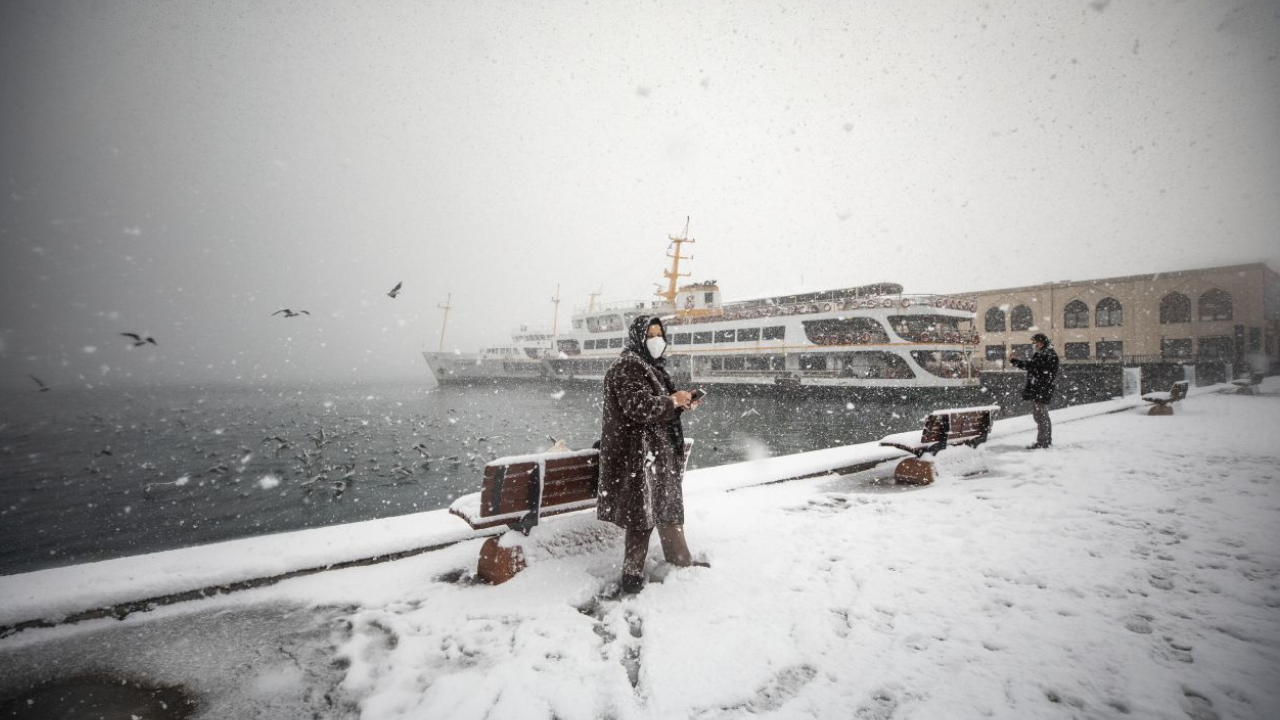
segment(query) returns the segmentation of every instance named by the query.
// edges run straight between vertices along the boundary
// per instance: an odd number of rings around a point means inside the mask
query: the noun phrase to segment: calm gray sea
[[[250,536],[446,508],[456,496],[478,491],[483,464],[496,457],[545,450],[554,436],[573,448],[590,447],[600,427],[599,386],[538,384],[428,388],[426,382],[399,381],[369,384],[277,387],[225,386],[132,388],[70,388],[5,395],[0,409],[0,574],[10,574]],[[686,435],[697,440],[689,465],[694,468],[871,440],[916,426],[929,407],[900,398],[893,400],[733,395],[713,392],[698,410],[686,416]]]

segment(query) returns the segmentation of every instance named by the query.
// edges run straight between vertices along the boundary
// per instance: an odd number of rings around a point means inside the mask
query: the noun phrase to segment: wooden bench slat
[[[925,419],[924,426],[918,441],[912,438],[912,433],[900,433],[886,437],[879,443],[883,446],[895,447],[920,456],[927,452],[936,453],[948,446],[958,444],[978,445],[984,442],[991,429],[993,414],[1000,409],[996,406],[980,407],[932,411]]]
[[[527,531],[540,517],[560,514],[590,508],[596,504],[599,467],[598,450],[564,451],[501,458],[485,465],[481,492],[457,498],[449,510],[476,529],[507,525]],[[685,439],[686,462],[693,445],[693,439]],[[537,513],[530,518],[530,511],[536,507]]]

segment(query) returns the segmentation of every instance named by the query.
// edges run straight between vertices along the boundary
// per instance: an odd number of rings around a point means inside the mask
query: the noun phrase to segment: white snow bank
[[[182,593],[445,544],[477,536],[493,534],[497,530],[473,531],[461,520],[444,509],[390,518],[276,534],[14,575],[0,576],[0,626],[35,620],[58,620],[82,611]],[[686,478],[686,496],[720,492],[906,457],[906,453],[871,442],[690,471]],[[1052,416],[1055,422],[1064,422],[1147,405],[1134,398],[1054,410]],[[991,432],[992,440],[1035,429],[1033,420],[1027,416],[996,421]],[[1192,389],[1192,396],[1234,387],[1224,385]]]
[[[346,669],[332,701],[370,720],[425,717],[480,718],[842,718],[1230,718],[1262,720],[1280,716],[1279,660],[1280,634],[1280,450],[1272,439],[1280,420],[1280,383],[1261,396],[1218,395],[1181,403],[1173,417],[1148,417],[1140,400],[1131,410],[1056,426],[1053,450],[1024,451],[1015,418],[981,452],[956,449],[939,456],[940,480],[926,488],[887,487],[867,482],[874,473],[816,478],[728,493],[689,493],[686,528],[690,546],[713,566],[678,570],[664,564],[655,538],[643,593],[615,601],[599,597],[619,576],[621,533],[583,513],[548,522],[529,539],[530,567],[499,587],[450,581],[474,567],[479,539],[398,561],[301,577],[267,587],[132,615],[128,620],[28,631],[0,641],[0,652],[30,648],[44,640],[82,632],[86,646],[107,634],[123,644],[154,619],[194,612],[228,617],[257,610],[341,615],[312,654]],[[980,453],[989,473],[963,479],[950,468]],[[297,678],[268,676],[245,693],[289,685]],[[200,648],[197,637],[173,639]]]

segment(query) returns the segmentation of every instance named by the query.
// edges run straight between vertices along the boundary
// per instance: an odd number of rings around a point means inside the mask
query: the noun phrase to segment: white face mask
[[[655,359],[660,358],[665,351],[666,343],[665,339],[660,336],[649,337],[645,342],[646,346],[651,356]]]

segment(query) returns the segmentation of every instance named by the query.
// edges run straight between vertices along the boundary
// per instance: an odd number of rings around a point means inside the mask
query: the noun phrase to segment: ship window
[[[1004,345],[987,345],[985,349],[985,359],[988,361],[997,361],[1005,359],[1005,353]]]
[[[771,370],[779,372],[786,370],[786,357],[782,355],[774,355],[770,357]]]
[[[1161,344],[1161,353],[1164,358],[1189,358],[1192,354],[1192,339],[1162,339]]]
[[[588,330],[593,333],[600,332],[615,332],[623,329],[623,321],[620,315],[613,315],[591,316],[586,318]]]
[[[808,321],[802,323],[806,335],[810,342],[819,345],[838,345],[880,343],[888,343],[889,337],[881,323],[873,318],[854,317]]]
[[[721,330],[715,332],[715,343],[730,343],[735,341],[735,330]]]
[[[723,370],[723,357],[713,357],[710,362],[712,371],[716,371]]]
[[[910,342],[942,342],[955,343],[961,341],[961,332],[959,326],[960,318],[938,315],[895,315],[889,317],[890,324],[896,334]]]
[[[578,341],[573,339],[569,339],[567,340],[561,340],[557,341],[558,350],[568,355],[578,355],[580,351]]]
[[[758,341],[760,338],[760,328],[744,328],[737,330],[737,341],[741,342],[746,341]]]
[[[691,333],[686,332],[684,333],[674,333],[672,337],[674,345],[686,345],[691,343]]]
[[[1031,344],[1015,344],[1011,346],[1011,355],[1014,357],[1025,360],[1029,360],[1033,352],[1033,348]]]
[[[875,351],[834,354],[830,356],[833,370],[838,377],[866,379],[909,379],[916,376],[902,357],[892,353]]]
[[[929,373],[940,378],[953,379],[971,377],[974,373],[974,369],[969,366],[969,358],[965,353],[957,351],[912,351],[911,355],[916,362]]]
[[[609,348],[618,348],[623,346],[624,338],[620,337],[614,337],[609,340]]]
[[[769,357],[765,356],[749,356],[745,358],[745,369],[752,371],[765,371],[769,370]]]
[[[711,344],[712,340],[712,333],[709,331],[704,331],[702,332],[695,332],[693,335],[693,344]]]
[[[737,356],[735,357],[727,357],[723,358],[723,366],[725,371],[739,371],[745,369],[745,358],[741,356]]]
[[[1088,342],[1069,342],[1064,344],[1064,358],[1070,360],[1088,359],[1090,350]]]
[[[827,370],[827,358],[825,354],[806,354],[800,356],[800,365],[802,370],[819,371],[823,371]]]
[[[714,303],[715,296],[713,292],[705,292],[704,295],[704,304],[710,305]]]
[[[785,340],[785,326],[772,326],[763,328],[763,340]]]
[[[595,349],[596,345],[596,341],[588,339],[584,341],[584,349],[589,350]]]

